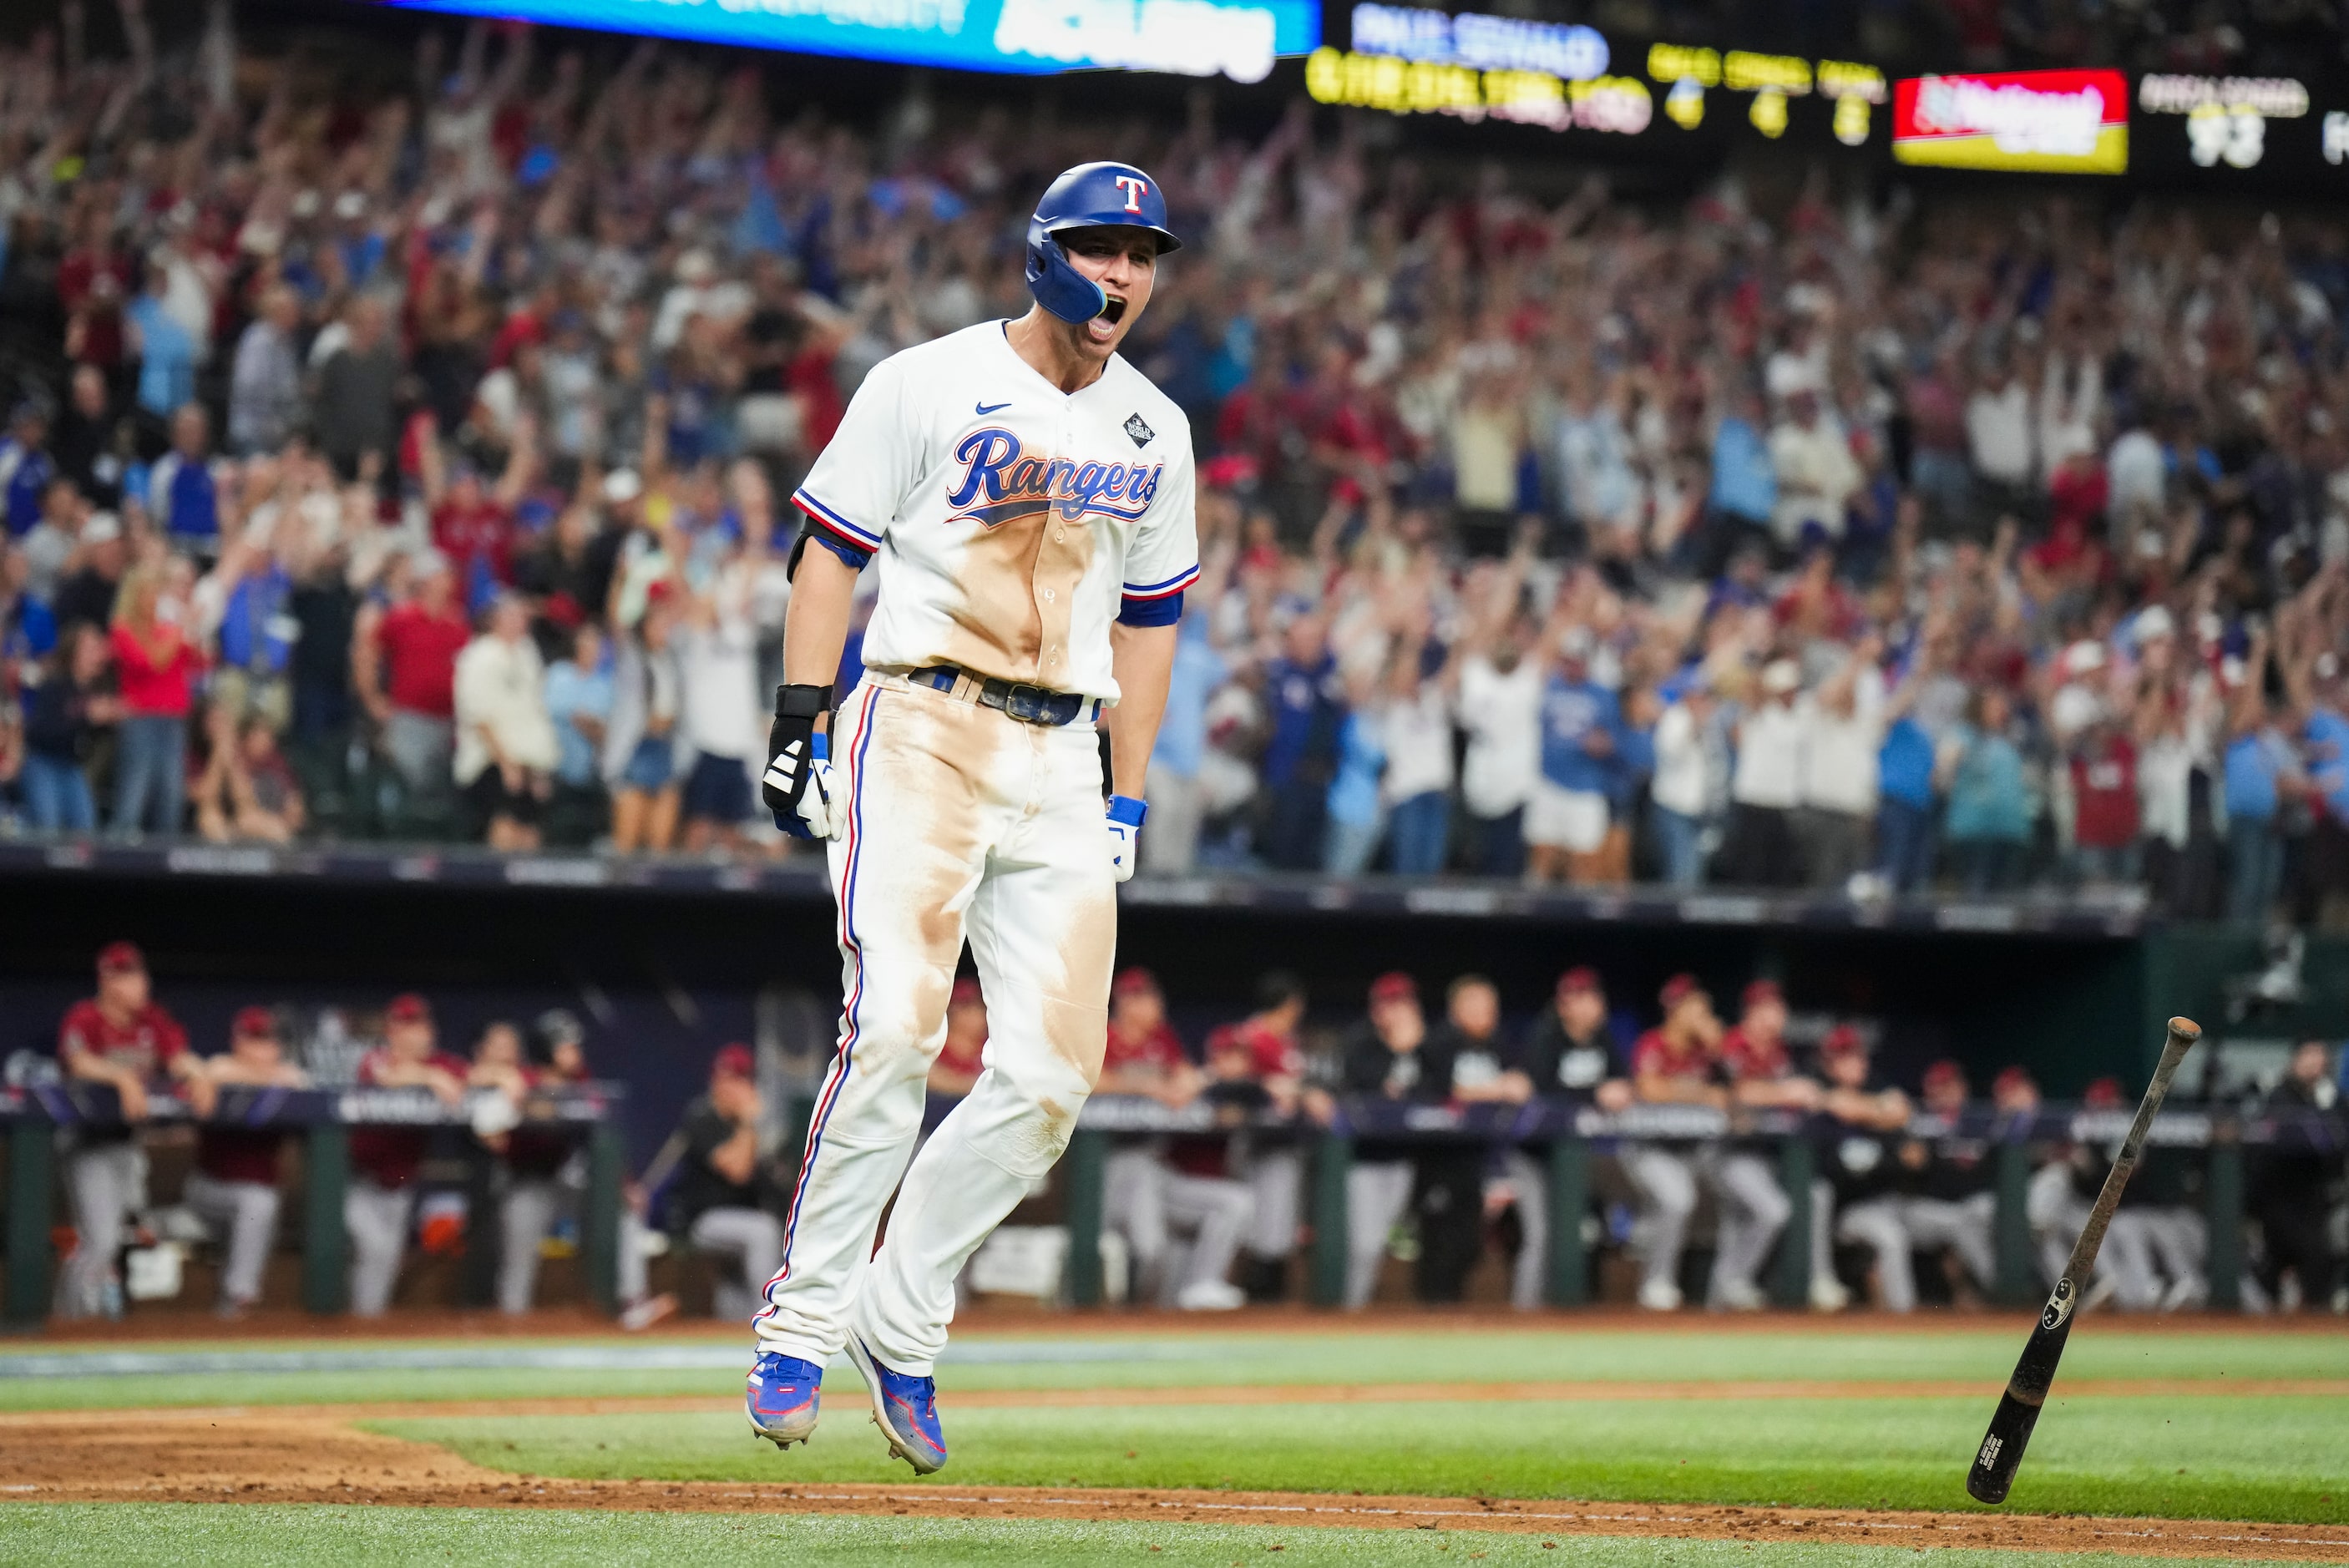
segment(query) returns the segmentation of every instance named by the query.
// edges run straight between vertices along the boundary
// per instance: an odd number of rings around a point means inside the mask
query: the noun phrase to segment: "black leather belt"
[[[1101,713],[1101,699],[980,676],[950,665],[939,665],[909,671],[906,679],[952,696],[960,686],[964,698],[999,711],[1021,723],[1060,727],[1079,721],[1090,722]]]

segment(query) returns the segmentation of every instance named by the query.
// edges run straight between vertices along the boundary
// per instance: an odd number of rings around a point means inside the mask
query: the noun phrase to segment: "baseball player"
[[[1309,997],[1301,981],[1288,972],[1272,971],[1258,978],[1256,1012],[1210,1032],[1205,1045],[1210,1100],[1252,1110],[1268,1109],[1286,1118],[1327,1098],[1320,1090],[1308,1088],[1300,1033]],[[1288,1262],[1298,1241],[1304,1175],[1304,1150],[1295,1140],[1264,1141],[1245,1131],[1233,1141],[1232,1168],[1249,1186],[1255,1216],[1244,1245],[1242,1283],[1252,1301],[1278,1301],[1286,1295]]]
[[[1102,161],[1068,170],[1045,191],[1029,227],[1025,270],[1035,306],[1017,321],[984,323],[893,356],[871,371],[793,500],[804,513],[762,798],[784,830],[828,839],[845,995],[837,1053],[816,1101],[778,1269],[767,1285],[746,1401],[753,1430],[784,1447],[812,1432],[823,1364],[843,1347],[862,1374],[890,1449],[924,1474],[947,1462],[933,1380],[962,1264],[1061,1154],[1102,1064],[1119,882],[1131,875],[1143,816],[1144,773],[1166,697],[1184,590],[1198,574],[1190,437],[1183,413],[1115,352],[1150,301],[1158,259],[1177,246],[1156,180],[1131,166]],[[914,1158],[928,1069],[966,934],[986,993],[990,1031],[978,1082]],[[857,574],[870,562],[880,578],[862,649],[866,676],[835,715],[833,698]],[[1108,735],[1111,776],[1105,809],[1098,724]],[[886,1241],[874,1252],[875,1226],[895,1190]]]
[[[1634,1098],[1641,1103],[1690,1103],[1724,1109],[1728,1096],[1718,1081],[1717,1048],[1723,1032],[1709,995],[1692,975],[1671,975],[1660,993],[1662,1020],[1636,1041],[1630,1061]],[[1625,1173],[1640,1195],[1645,1243],[1638,1305],[1647,1311],[1676,1311],[1683,1300],[1677,1278],[1688,1227],[1697,1204],[1699,1172],[1710,1167],[1710,1153],[1649,1142],[1626,1142],[1619,1154]]]
[[[419,1126],[365,1126],[353,1129],[348,1141],[352,1176],[345,1196],[345,1220],[352,1245],[350,1309],[359,1316],[379,1316],[387,1310],[396,1285],[417,1199],[416,1179],[426,1153],[429,1133]],[[361,1058],[356,1078],[361,1087],[421,1087],[452,1109],[461,1104],[470,1063],[439,1049],[430,1006],[422,995],[408,992],[393,998],[385,1010],[383,1044]]]
[[[273,1246],[280,1206],[279,1167],[287,1132],[281,1127],[252,1127],[207,1122],[198,1130],[195,1164],[181,1190],[183,1202],[225,1241],[226,1253],[217,1312],[222,1318],[240,1318],[260,1299],[264,1273]],[[206,1075],[215,1086],[305,1087],[308,1079],[300,1068],[285,1060],[275,1016],[265,1006],[245,1006],[236,1014],[232,1025],[230,1050],[206,1063]]]
[[[1814,1184],[1811,1236],[1814,1305],[1824,1304],[1816,1282],[1833,1278],[1832,1247],[1837,1242],[1866,1247],[1874,1253],[1877,1295],[1882,1309],[1901,1314],[1914,1311],[1917,1296],[1911,1257],[1912,1239],[1902,1221],[1897,1152],[1912,1110],[1907,1096],[1898,1088],[1874,1088],[1869,1047],[1856,1027],[1839,1024],[1820,1041],[1817,1054],[1826,1080],[1816,1163],[1822,1174]]]
[[[125,1214],[144,1204],[146,1161],[135,1130],[148,1117],[147,1092],[171,1079],[184,1085],[199,1114],[210,1111],[210,1087],[180,1025],[153,998],[141,951],[129,941],[104,947],[97,960],[98,995],[71,1006],[60,1026],[58,1055],[67,1078],[114,1087],[120,1100],[122,1125],[78,1127],[64,1163],[78,1241],[59,1276],[58,1308],[60,1316],[120,1315],[120,1302],[115,1259],[123,1243]]]
[[[1947,1121],[1948,1130],[1933,1140],[1914,1140],[1901,1146],[1900,1218],[1913,1249],[1934,1253],[1945,1248],[1956,1255],[1974,1288],[1986,1292],[1997,1284],[1993,1231],[1996,1199],[1989,1140],[1959,1131],[1959,1120],[1966,1107],[1970,1088],[1961,1065],[1945,1058],[1930,1065],[1922,1078],[1923,1109]]]
[[[1144,1138],[1123,1140],[1103,1162],[1103,1223],[1125,1235],[1133,1261],[1133,1298],[1188,1311],[1233,1309],[1247,1304],[1245,1293],[1226,1279],[1255,1212],[1248,1186],[1221,1173],[1226,1140]],[[1113,981],[1110,1029],[1098,1092],[1150,1098],[1171,1110],[1181,1110],[1201,1097],[1206,1082],[1166,1018],[1164,994],[1149,971],[1129,967]],[[1192,1233],[1187,1246],[1175,1239],[1177,1230]]]
[[[1578,965],[1565,971],[1555,985],[1551,1001],[1529,1027],[1511,1059],[1511,1072],[1536,1096],[1614,1114],[1633,1102],[1630,1082],[1616,1075],[1615,1046],[1603,983],[1596,969]],[[1512,1267],[1511,1305],[1524,1310],[1540,1305],[1547,1273],[1552,1222],[1548,1208],[1548,1171],[1529,1150],[1513,1148],[1506,1156],[1504,1187],[1517,1210],[1523,1241]],[[1581,1216],[1566,1216],[1559,1222],[1579,1226]]]
[[[1766,1301],[1755,1277],[1792,1215],[1792,1204],[1774,1173],[1775,1146],[1764,1139],[1733,1139],[1719,1153],[1710,1174],[1722,1201],[1713,1273],[1709,1289],[1710,1305],[1738,1310],[1757,1310]],[[1765,978],[1752,981],[1743,993],[1740,1022],[1723,1035],[1720,1056],[1733,1107],[1813,1111],[1823,1098],[1817,1082],[1795,1072],[1785,1042],[1789,1013],[1778,983]],[[1845,1304],[1822,1288],[1830,1279],[1813,1280],[1813,1305],[1838,1308]]]

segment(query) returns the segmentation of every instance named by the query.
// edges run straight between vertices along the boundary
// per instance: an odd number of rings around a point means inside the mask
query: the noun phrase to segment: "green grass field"
[[[337,1564],[339,1568],[382,1568],[421,1563],[555,1565],[822,1563],[824,1567],[1033,1568],[1037,1565],[1126,1563],[1205,1568],[1241,1563],[1325,1568],[1368,1563],[1530,1565],[1584,1568],[1636,1563],[1687,1568],[1894,1568],[1923,1560],[1910,1548],[1560,1537],[1547,1546],[1539,1536],[1320,1529],[1278,1531],[1248,1526],[1105,1524],[544,1512],[520,1514],[462,1509],[129,1505],[0,1506],[0,1562],[111,1568],[138,1563]],[[2060,1568],[2151,1568],[2191,1559],[2095,1553],[2063,1555]],[[1948,1568],[1994,1568],[2015,1560],[2013,1553],[1936,1551],[1930,1560]]]
[[[460,1342],[475,1354],[562,1346],[609,1360],[659,1354],[701,1364],[650,1367],[178,1370],[195,1353],[436,1354],[432,1343],[295,1342],[13,1349],[0,1357],[0,1411],[656,1397],[706,1397],[711,1408],[566,1415],[352,1411],[367,1429],[439,1446],[487,1469],[557,1479],[962,1487],[1175,1487],[1965,1511],[1963,1470],[2021,1340],[2010,1322],[1930,1334],[1810,1324],[1717,1334],[1558,1326],[1504,1330],[1427,1321],[1386,1330],[1123,1335],[1089,1325],[1065,1337],[966,1335],[940,1378],[953,1460],[944,1477],[918,1484],[884,1452],[853,1371],[834,1368],[816,1441],[785,1455],[752,1439],[727,1399],[740,1386],[725,1345],[689,1339]],[[350,1508],[24,1503],[0,1506],[0,1563],[162,1561],[263,1563],[802,1561],[833,1563],[1745,1563],[1774,1568],[1914,1561],[1910,1548],[1776,1542],[1620,1541],[1463,1532],[1208,1525]],[[2234,1379],[2270,1386],[2349,1378],[2349,1335],[2108,1332],[2093,1323],[2073,1343],[2009,1511],[2292,1523],[2349,1541],[2349,1400],[2328,1393],[2131,1392],[2137,1379]],[[1832,1398],[1603,1397],[1506,1400],[1313,1398],[1311,1388],[1402,1383],[1747,1383],[1795,1380],[1878,1385]],[[1300,1387],[1278,1402],[1147,1404],[1116,1399],[1118,1389]],[[1038,1406],[984,1403],[983,1391],[1098,1390],[1096,1402]],[[128,1350],[168,1358],[112,1376],[61,1375]],[[1892,1391],[1881,1384],[1976,1383],[1971,1395]],[[1942,1551],[1951,1560],[2015,1561],[2017,1554]]]
[[[940,1370],[942,1390],[1156,1387],[1405,1382],[1492,1381],[1962,1380],[1981,1383],[1991,1398],[2011,1371],[2028,1324],[2018,1321],[1937,1334],[1805,1327],[1707,1335],[1682,1331],[1456,1328],[1436,1320],[1406,1330],[1173,1335],[1105,1333],[1090,1325],[1064,1338],[963,1336]],[[557,1371],[473,1368],[0,1377],[0,1410],[711,1394],[730,1386],[722,1369],[709,1366],[680,1369]],[[2066,1391],[2112,1378],[2349,1378],[2349,1336],[2190,1333],[2079,1335],[2067,1351],[2061,1373]],[[435,1341],[266,1341],[265,1351],[348,1353],[378,1348],[433,1349]],[[113,1354],[118,1347],[62,1347],[39,1352],[57,1364]],[[206,1344],[140,1343],[144,1355],[255,1347]],[[611,1340],[490,1341],[487,1345],[610,1346]],[[722,1362],[729,1346],[698,1341]],[[747,1336],[739,1348],[742,1367],[750,1357]],[[976,1359],[1011,1351],[1019,1359]]]

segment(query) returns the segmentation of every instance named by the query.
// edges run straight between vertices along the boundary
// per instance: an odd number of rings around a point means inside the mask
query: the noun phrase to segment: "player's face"
[[[1497,995],[1490,986],[1478,985],[1463,987],[1451,998],[1451,1020],[1462,1032],[1473,1037],[1481,1038],[1494,1032],[1498,1024],[1499,1009]]]
[[[1153,1032],[1163,1023],[1164,1016],[1164,1003],[1154,992],[1136,991],[1123,994],[1115,998],[1112,1005],[1112,1016],[1121,1029],[1130,1035],[1138,1036]]]
[[[1109,301],[1103,311],[1077,329],[1078,339],[1087,351],[1102,359],[1114,352],[1149,302],[1154,281],[1157,242],[1147,230],[1124,226],[1076,229],[1061,237],[1064,251],[1075,270],[1102,287]]]
[[[101,996],[120,1011],[134,1012],[146,1006],[150,994],[149,978],[142,967],[109,971],[100,977]]]
[[[422,1061],[432,1054],[435,1041],[433,1027],[429,1022],[419,1019],[405,1019],[388,1023],[385,1031],[387,1047],[395,1057],[405,1060]]]
[[[477,1045],[475,1057],[477,1063],[487,1066],[512,1067],[518,1064],[521,1055],[521,1038],[509,1026],[493,1026],[483,1034]]]

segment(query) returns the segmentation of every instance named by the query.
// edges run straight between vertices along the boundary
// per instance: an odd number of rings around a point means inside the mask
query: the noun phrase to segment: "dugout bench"
[[[349,1132],[356,1126],[447,1128],[465,1133],[468,1243],[468,1299],[485,1303],[497,1227],[492,1180],[494,1161],[470,1136],[475,1105],[496,1089],[473,1089],[460,1107],[448,1107],[428,1090],[411,1088],[291,1088],[227,1086],[221,1088],[210,1125],[282,1130],[302,1143],[301,1189],[286,1200],[300,1210],[302,1305],[313,1313],[334,1314],[347,1307],[349,1251],[343,1205],[350,1177]],[[58,1219],[59,1166],[75,1128],[122,1126],[119,1099],[109,1085],[68,1081],[0,1090],[0,1130],[7,1143],[5,1234],[5,1324],[13,1330],[37,1328],[49,1312],[55,1270],[52,1228]],[[523,1124],[577,1129],[588,1160],[581,1233],[582,1259],[590,1299],[605,1312],[616,1310],[617,1253],[625,1160],[617,1113],[626,1095],[623,1084],[594,1082],[533,1091],[521,1105]],[[202,1124],[184,1099],[150,1093],[149,1125]]]

